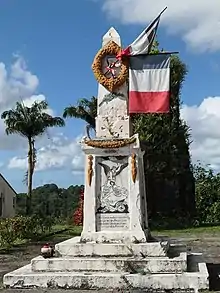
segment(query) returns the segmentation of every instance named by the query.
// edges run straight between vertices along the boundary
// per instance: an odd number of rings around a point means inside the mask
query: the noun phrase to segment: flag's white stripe
[[[147,92],[152,92],[169,91],[170,89],[170,68],[165,68],[167,69],[161,69],[141,70],[129,70],[129,82],[130,80],[129,89],[130,91]]]
[[[146,50],[146,49],[149,45],[148,33],[147,33],[144,31],[130,46],[131,55],[132,54],[140,54],[144,51]]]
[[[130,49],[130,53],[131,55],[135,55],[142,54],[148,52],[148,49],[149,43],[147,35],[146,36],[146,37],[139,41],[140,42],[134,45],[132,45],[128,48]]]
[[[160,15],[159,15],[136,39],[131,43],[129,47],[130,55],[132,55],[145,54],[149,52],[149,45],[151,45],[154,39],[156,34],[157,28],[159,24],[160,19]],[[154,33],[152,36],[151,33],[154,32]]]

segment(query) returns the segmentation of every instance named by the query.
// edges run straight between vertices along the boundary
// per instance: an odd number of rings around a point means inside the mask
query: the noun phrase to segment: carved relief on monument
[[[88,185],[91,186],[93,173],[93,156],[91,155],[88,156],[88,160],[87,175]]]
[[[128,99],[126,94],[122,92],[114,93],[115,92],[111,93],[110,93],[102,95],[102,93],[100,93],[99,98],[98,111],[98,115],[119,118],[128,115],[127,106]]]
[[[129,136],[129,117],[127,116],[123,118],[125,119],[120,119],[120,120],[116,118],[113,120],[107,116],[105,117],[99,117],[96,122],[97,124],[97,129],[99,129],[99,135],[104,138],[108,138],[110,137],[115,138],[122,137],[122,134],[124,138],[130,137]]]
[[[132,180],[135,184],[136,181],[137,173],[137,167],[136,158],[136,154],[133,153],[131,157],[131,170]]]
[[[102,158],[98,164],[101,168],[101,189],[98,195],[97,200],[97,213],[128,213],[128,189],[123,186],[127,186],[127,182],[128,178],[127,174],[128,170],[128,158],[120,156],[121,157],[111,157],[107,160],[106,158]]]

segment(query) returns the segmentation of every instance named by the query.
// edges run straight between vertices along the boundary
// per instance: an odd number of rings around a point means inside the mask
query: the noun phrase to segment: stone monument
[[[121,49],[121,42],[118,34],[112,27],[103,38],[103,47],[98,53],[93,64],[93,69],[95,73],[103,78],[102,74],[106,74],[106,82],[112,80],[116,85],[113,92],[110,84],[107,89],[100,83],[98,87],[98,107],[96,122],[96,138],[92,140],[85,139],[82,143],[82,148],[86,156],[87,165],[86,172],[89,177],[85,182],[84,207],[84,222],[82,235],[81,237],[83,241],[88,242],[94,241],[102,243],[126,243],[147,242],[148,232],[147,213],[143,174],[143,153],[140,148],[138,135],[131,137],[130,123],[130,119],[128,115],[128,87],[126,83],[127,73],[127,64],[124,64],[124,71],[125,71],[121,85],[117,88],[117,78],[120,77],[120,67],[123,66],[116,58],[113,54],[119,53]]]
[[[85,155],[85,174],[84,217],[83,230],[80,237],[76,237],[55,245],[56,257],[45,259],[40,256],[33,259],[30,264],[10,273],[4,275],[4,286],[11,288],[53,288],[94,289],[109,290],[120,289],[124,292],[135,290],[140,293],[144,289],[159,291],[163,291],[175,289],[182,290],[199,290],[208,288],[208,272],[200,254],[187,253],[185,245],[172,243],[168,240],[160,238],[149,241],[147,209],[147,197],[144,184],[143,152],[140,146],[138,135],[132,135],[130,120],[128,113],[128,60],[117,59],[116,55],[121,51],[120,35],[112,27],[103,38],[103,46],[96,56],[92,68],[99,83],[98,94],[98,111],[96,121],[96,137],[92,139],[85,137],[82,142],[82,148]]]

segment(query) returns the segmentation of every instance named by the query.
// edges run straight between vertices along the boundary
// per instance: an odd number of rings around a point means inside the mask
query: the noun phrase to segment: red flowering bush
[[[75,211],[73,215],[73,219],[74,225],[78,226],[82,226],[83,224],[83,213],[84,197],[84,190],[81,190],[80,195],[79,203],[78,207]]]

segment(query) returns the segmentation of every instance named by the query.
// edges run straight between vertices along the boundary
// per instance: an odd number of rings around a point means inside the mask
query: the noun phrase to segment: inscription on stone
[[[98,213],[96,217],[97,231],[104,231],[121,230],[128,229],[129,227],[129,218],[128,214],[124,213],[104,213],[100,214]]]

